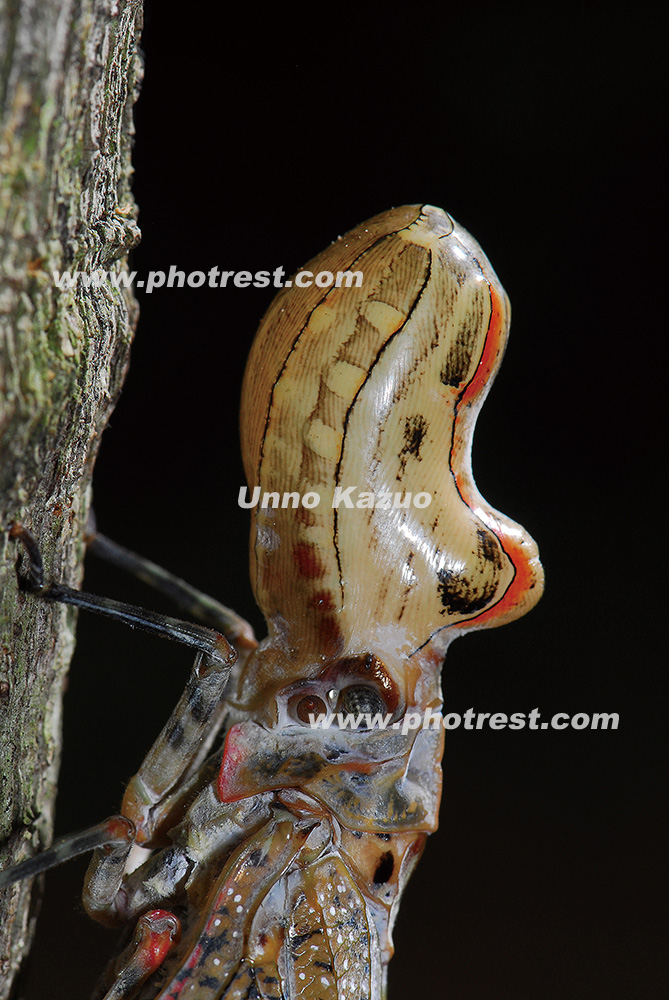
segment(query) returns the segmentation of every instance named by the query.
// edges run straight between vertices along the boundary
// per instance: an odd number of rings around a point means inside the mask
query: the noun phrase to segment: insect
[[[251,509],[250,566],[254,594],[267,622],[268,636],[258,644],[248,623],[99,536],[94,545],[110,558],[168,590],[214,631],[42,583],[39,550],[24,528],[13,530],[30,557],[26,586],[44,597],[92,608],[171,636],[198,649],[191,676],[176,709],[128,787],[120,814],[1,875],[0,887],[86,850],[95,849],[84,887],[84,906],[102,923],[136,927],[125,949],[109,970],[97,996],[110,1000],[211,1000],[259,997],[265,1000],[380,1000],[385,994],[393,924],[403,889],[437,820],[441,786],[440,670],[450,640],[468,630],[500,625],[525,613],[541,596],[543,577],[536,546],[524,529],[489,506],[476,490],[469,460],[475,419],[501,359],[508,331],[509,305],[498,279],[477,243],[441,209],[414,204],[384,212],[336,241],[303,270],[362,272],[360,285],[288,286],[277,295],[262,322],[250,353],[242,394],[241,437],[249,493],[260,498]],[[138,845],[151,852],[133,868]]]

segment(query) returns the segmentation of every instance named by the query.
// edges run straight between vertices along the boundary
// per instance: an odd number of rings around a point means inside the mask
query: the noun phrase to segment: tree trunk
[[[142,13],[141,0],[0,0],[0,109],[0,489],[0,781],[0,869],[35,852],[50,841],[59,757],[61,695],[74,642],[75,613],[18,592],[16,573],[18,545],[7,536],[12,522],[21,521],[38,538],[44,555],[46,576],[79,585],[92,470],[100,438],[120,390],[137,313],[132,293],[106,280],[100,288],[57,289],[52,271],[105,269],[118,276],[125,268],[124,257],[140,238],[129,188],[133,106],[141,73],[137,45]],[[29,884],[19,884],[0,893],[0,1000],[6,999],[31,937],[34,918]]]

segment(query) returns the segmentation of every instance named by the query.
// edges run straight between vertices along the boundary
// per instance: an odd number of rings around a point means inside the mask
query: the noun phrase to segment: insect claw
[[[19,585],[22,590],[34,593],[40,593],[44,588],[43,562],[38,543],[32,534],[20,522],[14,522],[10,528],[9,537],[20,541],[28,558],[29,566],[26,574],[22,564],[17,571]]]

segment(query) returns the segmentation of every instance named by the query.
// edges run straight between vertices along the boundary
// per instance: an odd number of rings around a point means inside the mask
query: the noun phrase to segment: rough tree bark
[[[16,577],[17,546],[6,534],[12,522],[21,520],[40,540],[48,574],[73,586],[79,585],[92,469],[101,434],[120,391],[137,311],[131,293],[106,282],[99,288],[58,290],[51,273],[67,269],[124,271],[127,251],[138,242],[135,207],[130,194],[132,111],[141,72],[137,46],[141,22],[141,0],[0,0],[0,169],[0,656],[0,869],[49,842],[59,757],[60,705],[65,675],[73,647],[74,612],[18,593]],[[0,893],[0,1000],[7,998],[31,936],[34,912],[30,904],[30,885],[18,885]]]

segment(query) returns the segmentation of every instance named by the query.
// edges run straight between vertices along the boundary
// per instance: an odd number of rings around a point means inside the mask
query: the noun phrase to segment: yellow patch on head
[[[362,312],[366,319],[380,332],[385,335],[389,335],[397,331],[402,326],[407,316],[392,306],[384,302],[371,300],[365,303],[362,307]]]
[[[330,367],[325,376],[325,384],[336,395],[344,399],[352,399],[364,381],[367,373],[364,369],[344,361],[338,361]]]
[[[312,312],[307,325],[309,331],[315,334],[321,334],[326,330],[331,328],[336,319],[337,311],[333,306],[323,302]]]
[[[315,419],[308,424],[304,431],[304,442],[315,454],[332,461],[338,460],[341,451],[342,433],[326,425],[320,419]]]

